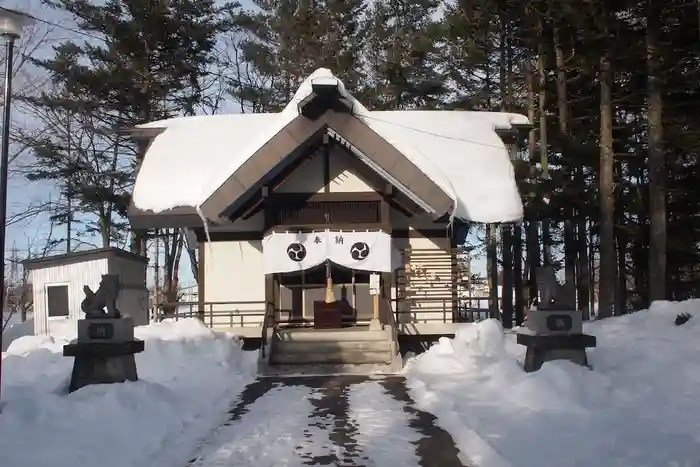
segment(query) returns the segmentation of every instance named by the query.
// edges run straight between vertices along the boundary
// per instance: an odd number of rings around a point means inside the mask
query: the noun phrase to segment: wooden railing
[[[153,320],[158,321],[167,318],[177,319],[191,317],[200,318],[207,327],[231,328],[244,327],[256,328],[261,325],[261,337],[263,341],[263,357],[269,328],[276,326],[276,315],[278,311],[271,302],[259,301],[240,301],[236,302],[179,302],[162,304],[159,311],[154,310]],[[489,309],[470,305],[474,303],[487,303],[489,297],[471,297],[455,307],[452,299],[437,297],[401,297],[390,299],[384,299],[380,310],[383,324],[391,324],[395,327],[403,323],[425,322],[430,323],[474,322],[489,319]],[[164,314],[161,309],[176,310],[174,313]],[[412,301],[420,302],[420,307],[411,306]],[[308,323],[313,323],[311,318]]]
[[[266,314],[266,301],[237,301],[235,302],[178,302],[161,304],[159,308],[154,311],[154,320],[159,321],[166,318],[172,318],[176,320],[187,317],[195,317],[200,319],[209,327],[237,327],[258,326]],[[166,314],[162,312],[163,309],[175,311]]]
[[[439,322],[443,323],[460,322],[466,323],[484,320],[489,317],[489,312],[488,308],[475,307],[468,301],[460,301],[455,305],[454,300],[450,298],[427,296],[429,297],[400,297],[392,299],[393,308],[396,322],[400,324],[410,322],[423,322],[432,323]],[[488,297],[473,297],[469,300],[478,302],[488,300]],[[420,307],[413,305],[419,303]]]

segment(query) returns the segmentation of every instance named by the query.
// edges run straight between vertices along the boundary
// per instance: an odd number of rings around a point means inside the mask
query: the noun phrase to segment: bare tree
[[[29,313],[33,312],[33,292],[31,283],[29,279],[29,271],[22,266],[22,261],[29,259],[46,257],[54,250],[58,243],[53,238],[54,223],[50,222],[48,232],[40,238],[38,229],[32,238],[26,235],[26,249],[21,250],[14,245],[10,250],[9,266],[10,272],[5,282],[6,292],[5,296],[6,300],[3,309],[9,311],[0,324],[0,328],[4,330],[9,324],[13,316],[20,313],[22,322],[26,321]]]

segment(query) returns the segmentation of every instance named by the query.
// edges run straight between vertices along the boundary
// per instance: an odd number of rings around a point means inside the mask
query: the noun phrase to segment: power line
[[[37,22],[41,23],[78,34],[83,36],[102,41],[105,39],[81,30],[68,27],[30,14],[22,11],[12,10],[2,7],[0,7],[0,10],[6,11],[21,15],[31,19]]]
[[[375,121],[421,133],[440,138],[462,142],[464,142],[482,146],[491,147],[499,149],[503,149],[502,145],[491,144],[470,140],[469,139],[446,135],[432,132],[418,128],[400,124],[368,115],[362,115],[361,118]],[[411,112],[410,111],[403,111],[405,112]]]

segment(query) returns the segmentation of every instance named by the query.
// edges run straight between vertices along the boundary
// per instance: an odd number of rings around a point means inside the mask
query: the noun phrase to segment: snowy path
[[[359,376],[328,376],[322,377],[261,378],[247,387],[241,395],[239,402],[230,412],[229,421],[217,429],[200,447],[197,457],[190,462],[189,467],[219,467],[255,465],[259,467],[322,465],[381,467],[401,466],[410,467],[460,467],[464,465],[459,459],[457,449],[450,435],[435,425],[433,416],[415,409],[406,389],[403,377],[395,377],[376,379]]]

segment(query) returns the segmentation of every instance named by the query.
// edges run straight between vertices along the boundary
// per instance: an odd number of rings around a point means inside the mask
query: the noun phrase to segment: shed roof
[[[121,258],[144,263],[148,263],[148,258],[114,247],[105,248],[79,251],[63,254],[36,258],[32,258],[22,261],[22,265],[28,270],[40,269],[54,267],[107,258]]]

